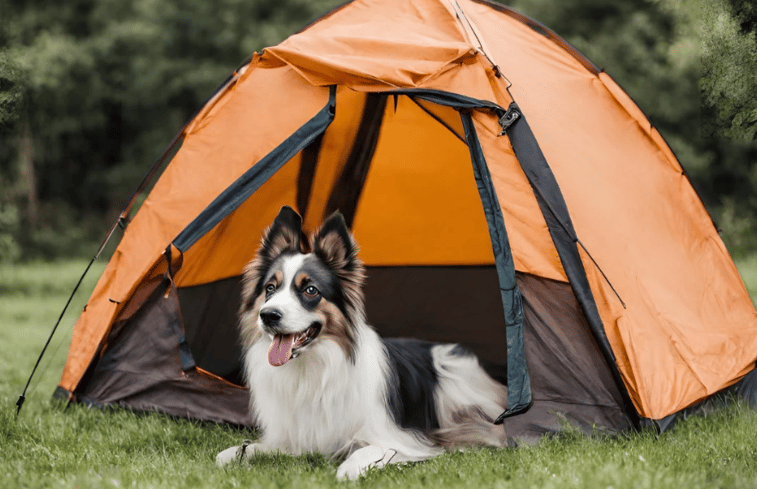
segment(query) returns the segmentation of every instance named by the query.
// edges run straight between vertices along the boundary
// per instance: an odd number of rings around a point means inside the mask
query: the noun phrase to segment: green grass
[[[672,432],[657,436],[650,432],[586,437],[572,430],[531,447],[504,450],[472,449],[444,455],[426,462],[371,472],[359,482],[340,484],[334,481],[337,463],[317,455],[298,457],[268,456],[240,466],[220,470],[214,466],[214,454],[255,434],[229,427],[116,410],[92,410],[75,404],[65,409],[50,399],[64,362],[72,325],[104,265],[96,265],[64,320],[36,376],[20,418],[15,417],[15,404],[48,333],[87,262],[71,261],[52,264],[0,265],[0,487],[141,488],[213,488],[252,487],[269,488],[352,487],[411,488],[415,487],[570,488],[691,488],[708,487],[757,488],[757,442],[754,437],[757,414],[736,402],[710,414],[691,417]],[[751,294],[757,292],[757,256],[738,263]]]

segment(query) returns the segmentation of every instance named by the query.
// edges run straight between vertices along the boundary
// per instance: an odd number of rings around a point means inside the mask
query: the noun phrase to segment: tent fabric
[[[605,280],[598,278],[591,285],[595,295],[600,291],[606,300],[598,309],[626,386],[638,411],[648,418],[661,418],[718,391],[753,369],[755,346],[755,311],[745,288],[708,215],[673,154],[640,110],[606,73],[595,74],[570,52],[558,48],[548,37],[533,35],[533,30],[504,11],[498,12],[482,2],[459,2],[485,38],[497,38],[505,29],[510,35],[507,42],[490,43],[491,54],[501,67],[525,67],[506,71],[512,95],[525,114],[565,198],[578,236],[599,264],[627,307],[623,307]],[[597,272],[591,261],[584,259],[585,269]],[[547,112],[550,117],[533,117]]]
[[[142,411],[154,411],[156,406],[162,406],[160,411],[179,416],[242,425],[249,424],[249,392],[239,386],[223,381],[204,370],[193,368],[187,371],[175,349],[184,336],[176,288],[171,288],[168,280],[162,280],[151,292],[140,312],[131,318],[115,324],[108,336],[108,345],[99,361],[90,372],[87,386],[79,393],[80,401],[92,405],[118,405]]]
[[[335,85],[330,90],[329,103],[305,124],[242,175],[211,202],[172,242],[181,252],[185,251],[230,213],[240,205],[287,162],[316,139],[326,129],[333,119],[335,107]]]
[[[572,285],[576,298],[591,329],[612,375],[617,381],[619,386],[623,386],[614,354],[609,344],[581,259],[577,246],[579,242],[566,204],[553,174],[525,118],[516,103],[512,103],[509,110],[516,114],[516,119],[508,133],[515,153],[522,165],[537,198],[564,270],[568,279]],[[625,404],[630,404],[626,390],[621,388]]]
[[[490,370],[501,377],[509,370],[500,350],[505,328],[495,266],[508,250],[494,250],[477,185],[464,123],[474,130],[497,198],[524,307],[523,344],[534,402],[532,408],[505,421],[507,429],[526,434],[549,431],[556,423],[550,412],[557,409],[583,425],[595,423],[617,429],[636,424],[636,417],[661,420],[701,402],[753,373],[757,354],[757,312],[704,206],[663,138],[611,77],[546,28],[502,6],[479,0],[354,0],[279,44],[254,55],[185,127],[182,144],[135,215],[76,324],[59,388],[76,398],[84,396],[95,402],[130,402],[93,387],[92,378],[107,382],[102,360],[117,346],[116,327],[140,323],[152,303],[149,294],[167,271],[165,250],[170,248],[179,310],[224,318],[219,338],[233,338],[232,315],[211,298],[232,294],[244,264],[253,257],[262,231],[285,204],[302,211],[306,230],[313,231],[332,209],[349,207],[361,257],[380,282],[397,287],[425,272],[440,274],[427,288],[466,286],[458,270],[485,270],[499,306],[488,305],[467,334],[425,326],[403,330],[392,310],[430,312],[428,291],[409,291],[403,296],[366,284],[384,308],[367,308],[378,320],[379,331],[430,339],[457,338],[478,348]],[[182,251],[171,244],[225,192],[282,144],[292,149],[276,171],[221,221],[198,222],[202,229]],[[221,377],[235,378],[235,346],[220,342],[204,350],[197,345],[209,334],[199,326],[212,321],[185,317],[180,321],[197,367],[186,378],[225,386]],[[333,120],[295,147],[284,143],[329,106],[335,98]],[[538,176],[519,149],[518,133],[527,126],[543,159]],[[471,295],[457,294],[457,301],[434,302],[451,317],[459,317]],[[503,136],[499,117],[515,102],[523,115]],[[569,358],[555,365],[544,361],[560,345],[577,343]],[[158,396],[138,405],[168,411]],[[445,103],[449,98],[479,101],[473,108]],[[569,401],[583,391],[598,397],[574,404]],[[594,382],[572,373],[559,385],[558,372],[582,372]],[[204,305],[194,310],[181,303],[193,297]],[[487,348],[479,343],[487,333],[498,339]],[[552,334],[561,339],[548,348],[541,345]],[[573,229],[559,237],[554,232],[569,222]],[[564,214],[553,223],[557,203]]]
[[[250,164],[262,158],[323,108],[328,102],[328,89],[315,89],[286,68],[270,70],[248,69],[216,105],[215,110],[207,113],[202,121],[195,121],[186,132],[180,151],[167,167],[127,228],[118,247],[97,284],[85,310],[76,324],[61,382],[63,388],[73,391],[95,355],[114,318],[129,299],[141,280],[148,277],[153,267],[165,262],[159,259],[167,245],[226,187],[249,168]],[[296,114],[284,114],[279,109],[283,94],[298,101]],[[261,139],[261,144],[249,144],[249,133]],[[211,143],[229,137],[229,141],[218,148]],[[267,225],[260,222],[259,233]],[[277,214],[273,210],[269,222]],[[265,118],[258,117],[260,113],[267,114]],[[207,164],[214,160],[219,164]]]
[[[568,422],[579,426],[588,432],[599,427],[607,430],[618,431],[630,429],[638,423],[637,415],[626,408],[622,393],[610,372],[606,368],[606,363],[574,294],[566,283],[518,273],[518,282],[524,298],[526,358],[528,362],[534,396],[533,406],[523,414],[507,418],[505,425],[506,432],[530,443],[546,432],[557,432],[564,428],[564,423]],[[564,417],[550,416],[550,412],[563,413]],[[560,329],[552,327],[557,322],[564,327]]]

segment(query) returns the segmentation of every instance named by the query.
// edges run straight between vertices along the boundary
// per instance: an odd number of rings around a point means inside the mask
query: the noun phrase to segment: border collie
[[[256,258],[245,267],[240,315],[246,379],[251,393],[251,413],[262,433],[257,443],[232,447],[218,454],[216,461],[219,466],[267,452],[295,454],[314,452],[346,458],[337,470],[337,479],[358,479],[368,468],[427,459],[449,450],[468,445],[505,446],[505,429],[492,421],[506,406],[506,388],[492,379],[480,366],[476,357],[459,346],[406,339],[382,339],[366,322],[363,303],[364,266],[358,258],[358,248],[341,214],[331,215],[309,240],[302,231],[302,218],[289,207],[283,207],[264,237]]]

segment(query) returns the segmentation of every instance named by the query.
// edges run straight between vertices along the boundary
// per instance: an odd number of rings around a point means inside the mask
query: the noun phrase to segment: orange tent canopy
[[[366,264],[379,272],[403,267],[492,268],[496,261],[471,162],[470,142],[460,114],[469,113],[498,200],[520,286],[527,304],[526,357],[535,316],[560,305],[538,302],[529,284],[569,291],[566,300],[574,301],[575,273],[586,277],[589,306],[582,303],[575,324],[588,322],[586,307],[595,308],[601,332],[609,345],[622,386],[639,417],[659,420],[726,388],[753,370],[757,351],[757,313],[710,218],[680,165],[658,132],[617,84],[555,34],[504,7],[477,0],[354,0],[279,44],[257,54],[216,94],[184,130],[182,145],[136,213],[77,323],[59,387],[72,395],[81,390],[86,371],[107,351],[115,326],[129,323],[145,302],[148,288],[166,272],[165,249],[173,249],[176,288],[187,291],[238,277],[245,263],[253,258],[259,235],[285,203],[299,209],[311,230],[342,200],[353,212],[352,226]],[[186,250],[171,248],[173,242],[213,201],[327,107],[332,94],[336,101],[334,118],[317,140],[317,154],[313,156],[313,142],[290,159],[249,197]],[[514,101],[532,130],[560,196],[540,194],[508,129],[503,135],[500,112],[433,103],[418,93],[453,94],[507,109]],[[553,234],[566,231],[582,271],[566,266]],[[346,199],[355,188],[354,154],[367,147],[371,157],[355,199]],[[570,222],[550,222],[543,207],[563,200]],[[366,143],[371,121],[376,128],[373,144]],[[553,326],[555,335],[562,335],[558,318]]]

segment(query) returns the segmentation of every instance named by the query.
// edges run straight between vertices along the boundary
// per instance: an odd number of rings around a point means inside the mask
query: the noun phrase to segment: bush
[[[107,228],[104,217],[96,213],[85,213],[75,210],[72,206],[60,201],[43,203],[41,207],[42,227],[29,233],[27,240],[24,244],[21,260],[52,260],[62,258],[90,258],[96,251],[99,243]]]
[[[717,221],[719,227],[720,235],[731,255],[735,258],[742,258],[755,253],[757,250],[757,232],[753,223],[753,219],[740,208],[736,203],[734,199],[724,199]]]

